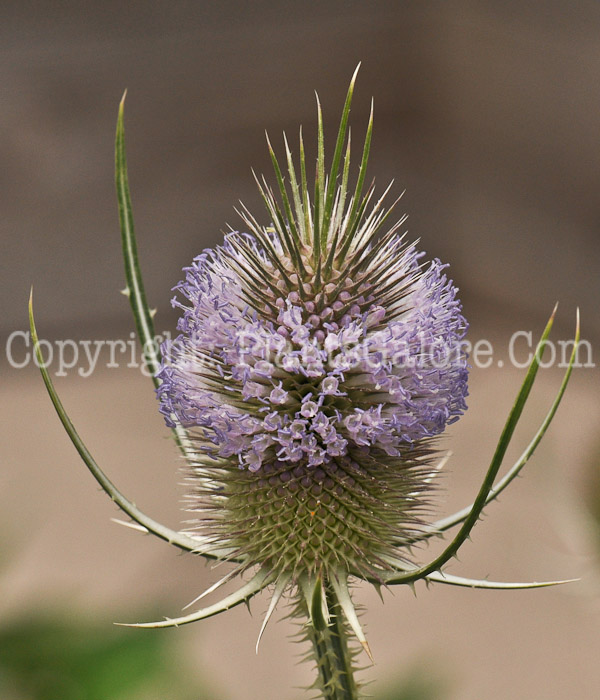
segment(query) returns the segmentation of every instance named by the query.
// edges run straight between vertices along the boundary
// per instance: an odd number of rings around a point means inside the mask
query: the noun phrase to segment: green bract
[[[232,239],[212,259],[208,271],[200,266],[189,270],[185,288],[191,307],[183,307],[190,327],[207,319],[223,326],[214,337],[223,356],[187,339],[172,364],[162,357],[154,339],[153,314],[146,301],[137,249],[126,169],[122,102],[120,104],[116,135],[116,186],[127,284],[126,291],[154,384],[162,391],[163,409],[194,480],[193,507],[199,513],[199,531],[177,531],[152,520],[119,491],[99,467],[80,438],[56,392],[43,362],[31,305],[29,308],[31,332],[44,384],[65,429],[84,462],[105,491],[132,521],[123,524],[151,533],[185,551],[230,562],[232,570],[189,605],[211,592],[236,575],[246,574],[249,580],[222,601],[174,619],[136,624],[137,627],[174,627],[218,614],[248,600],[267,587],[273,594],[258,639],[282,596],[291,596],[295,616],[303,621],[303,634],[311,642],[318,687],[327,700],[358,698],[358,688],[353,676],[352,634],[371,655],[350,595],[349,584],[361,579],[378,586],[413,584],[418,580],[478,588],[534,588],[566,582],[497,583],[449,575],[443,569],[465,541],[488,503],[495,499],[521,471],[551,424],[570,377],[579,341],[579,316],[572,355],[554,401],[521,458],[498,478],[505,454],[533,385],[554,319],[554,311],[544,330],[474,502],[455,514],[428,525],[425,520],[430,479],[440,465],[434,462],[433,438],[465,407],[464,356],[450,388],[415,385],[411,428],[400,428],[402,404],[392,397],[407,376],[381,371],[372,386],[371,375],[362,370],[277,372],[270,363],[254,358],[241,380],[238,360],[230,366],[221,357],[230,357],[218,344],[236,324],[252,321],[259,324],[263,315],[265,331],[295,336],[313,344],[316,353],[322,343],[337,351],[344,330],[364,327],[363,338],[385,333],[431,293],[418,291],[423,278],[426,290],[436,288],[438,306],[428,317],[445,321],[448,347],[461,338],[460,308],[437,262],[424,271],[413,248],[401,247],[394,227],[380,234],[390,212],[382,208],[382,197],[369,212],[373,187],[362,193],[372,134],[370,118],[354,190],[349,189],[350,140],[347,129],[356,72],[349,87],[329,173],[326,174],[322,116],[318,107],[318,152],[314,194],[309,196],[303,140],[300,139],[300,171],[296,174],[287,140],[284,141],[289,185],[269,143],[281,205],[264,180],[257,181],[272,223],[265,228],[245,209],[242,216],[251,234]],[[222,266],[223,310],[232,298],[246,300],[252,315],[240,311],[238,320],[229,324],[224,310],[219,321],[209,315],[221,302],[217,293],[203,311],[202,284],[210,286]],[[425,566],[408,559],[409,547],[458,527],[443,551]],[[184,360],[210,359],[218,364],[218,370],[180,364]],[[404,277],[394,267],[396,253],[408,271]],[[248,440],[238,426],[250,420],[252,429]],[[262,416],[271,421],[259,441]],[[362,415],[370,415],[368,428],[358,426]],[[438,333],[438,325],[427,326],[430,335]]]

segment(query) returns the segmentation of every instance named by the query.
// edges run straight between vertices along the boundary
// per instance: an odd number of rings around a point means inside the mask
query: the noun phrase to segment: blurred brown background
[[[514,330],[540,330],[557,298],[561,302],[556,338],[569,338],[577,305],[581,306],[584,334],[598,363],[600,268],[600,5],[596,2],[240,2],[108,2],[100,3],[4,2],[0,9],[0,226],[2,450],[0,480],[0,624],[48,606],[110,622],[152,611],[172,615],[216,576],[196,560],[107,522],[116,513],[77,459],[55,419],[35,367],[13,370],[5,359],[5,341],[14,330],[26,330],[26,306],[30,283],[35,282],[38,330],[46,338],[127,338],[132,326],[126,300],[116,292],[124,286],[113,182],[113,137],[118,102],[127,87],[126,121],[129,168],[141,261],[150,303],[158,307],[157,331],[174,329],[170,290],[194,255],[218,241],[226,224],[239,225],[233,208],[239,199],[262,216],[250,169],[271,174],[263,131],[280,147],[283,129],[293,138],[302,123],[308,143],[315,132],[315,88],[321,97],[330,146],[348,81],[357,61],[362,61],[351,120],[355,144],[363,137],[372,95],[375,101],[375,127],[370,170],[382,190],[393,177],[409,217],[408,230],[429,254],[449,262],[471,324],[471,339],[488,338],[504,349]],[[488,515],[452,572],[509,580],[582,576],[583,582],[549,592],[474,592],[438,586],[413,596],[401,589],[382,606],[369,590],[358,594],[370,607],[365,617],[376,659],[374,694],[415,669],[441,681],[444,699],[596,697],[600,681],[600,617],[593,514],[598,462],[598,372],[592,367],[578,370],[556,422],[526,474]],[[158,416],[148,380],[124,367],[57,379],[57,386],[85,440],[115,482],[151,514],[178,523],[177,457]],[[254,619],[241,610],[165,637],[180,647],[187,674],[207,668],[221,700],[289,699],[303,695],[291,688],[310,681],[309,670],[295,666],[286,622],[270,628],[257,659],[252,648],[265,601],[258,602]],[[472,371],[470,411],[452,431],[447,444],[453,451],[440,511],[462,506],[473,494],[523,373],[505,366]],[[513,454],[517,455],[539,422],[560,380],[559,368],[544,371]]]

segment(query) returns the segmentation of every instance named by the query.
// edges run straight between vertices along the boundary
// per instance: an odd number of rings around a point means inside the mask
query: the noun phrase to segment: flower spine
[[[434,470],[434,438],[463,413],[467,391],[467,361],[462,342],[466,328],[456,290],[439,261],[423,262],[423,254],[399,232],[405,218],[390,226],[383,198],[375,200],[373,185],[362,193],[372,134],[372,111],[354,191],[349,191],[350,141],[347,125],[355,78],[347,95],[330,171],[326,175],[322,115],[318,106],[318,154],[313,196],[309,193],[302,133],[299,142],[299,174],[284,136],[288,183],[269,143],[277,184],[277,197],[264,179],[256,179],[269,215],[266,227],[244,208],[240,210],[247,232],[231,231],[220,246],[200,254],[186,271],[173,304],[182,310],[178,339],[164,346],[158,393],[167,424],[184,426],[192,438],[196,455],[190,477],[189,508],[198,514],[197,532],[220,551],[226,550],[242,569],[259,566],[275,584],[274,602],[287,590],[294,593],[317,581],[344,589],[351,576],[380,580],[406,557],[406,545],[416,538],[427,510],[427,493]],[[350,599],[346,596],[345,618],[358,630]]]
[[[325,700],[358,700],[358,687],[353,678],[354,651],[348,644],[349,629],[371,655],[349,592],[349,580],[363,578],[378,587],[424,582],[483,589],[514,590],[553,586],[570,581],[498,582],[454,576],[443,569],[466,541],[485,508],[521,473],[555,416],[575,365],[580,339],[579,311],[571,355],[556,395],[539,428],[518,460],[498,479],[499,472],[535,380],[554,320],[556,307],[541,336],[473,503],[429,525],[423,522],[435,453],[434,438],[465,409],[467,369],[461,341],[466,327],[452,286],[438,261],[424,265],[414,245],[407,245],[397,231],[403,220],[386,231],[383,198],[373,204],[373,187],[362,195],[373,124],[370,118],[355,189],[349,196],[350,135],[341,161],[356,72],[349,87],[329,175],[325,175],[323,125],[319,106],[317,171],[312,201],[308,191],[304,147],[300,137],[300,179],[285,139],[288,186],[269,143],[280,196],[280,204],[264,181],[259,184],[272,224],[263,228],[246,209],[241,213],[249,233],[230,232],[223,245],[198,257],[178,287],[184,298],[179,339],[165,347],[161,363],[139,264],[127,172],[124,136],[124,97],[120,105],[115,146],[116,182],[128,297],[147,364],[155,370],[161,409],[191,470],[190,507],[200,516],[198,529],[178,532],[146,515],[113,484],[86,447],[57,394],[41,351],[30,295],[29,322],[36,360],[54,408],[74,447],[97,482],[132,522],[115,521],[207,558],[235,561],[236,567],[186,607],[210,593],[237,574],[253,568],[253,577],[220,601],[177,618],[127,625],[148,628],[179,626],[210,617],[250,600],[268,586],[274,590],[258,639],[284,593],[295,598],[295,615],[307,620],[302,633],[310,641],[318,672],[316,684]],[[427,564],[416,565],[405,555],[409,548],[458,527],[450,542]]]

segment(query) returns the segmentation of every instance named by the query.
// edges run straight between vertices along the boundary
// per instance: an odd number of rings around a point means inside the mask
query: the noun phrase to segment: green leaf
[[[37,362],[45,385],[53,405],[64,428],[80,456],[94,477],[103,489],[123,512],[148,531],[162,539],[184,550],[194,552],[210,558],[220,558],[225,553],[213,551],[204,551],[205,543],[199,538],[193,538],[166,527],[146,515],[141,511],[117,489],[100,468],[78,434],[61,401],[55,389],[49,373],[44,363],[40,347],[33,311],[33,289],[29,301],[29,312],[30,330]]]
[[[410,583],[426,577],[430,574],[440,570],[456,553],[469,536],[486,503],[505,454],[534,382],[548,337],[552,327],[556,310],[556,306],[538,343],[533,359],[530,364],[523,383],[506,422],[494,454],[478,494],[468,515],[465,519],[462,526],[454,538],[438,556],[428,564],[411,571],[399,574],[394,580],[394,584]]]
[[[482,589],[507,590],[531,589],[555,586],[578,581],[579,579],[558,580],[554,581],[534,582],[498,582],[466,578],[452,575],[445,572],[433,572],[426,577],[427,581],[463,587]],[[392,581],[387,583],[394,583]]]
[[[348,588],[347,580],[343,570],[338,577],[332,575],[329,581],[346,619],[360,643],[372,662],[374,660],[369,646],[359,621],[358,616],[350,595]]]
[[[317,142],[317,167],[315,179],[315,218],[314,222],[315,236],[315,246],[317,239],[321,242],[318,247],[319,256],[326,241],[326,233],[322,228],[322,219],[324,211],[325,201],[325,167],[324,144],[324,131],[322,110],[318,94],[316,94],[317,106],[318,135]]]
[[[283,135],[290,183],[296,215],[297,224],[300,232],[301,240],[304,244],[308,242],[308,234],[305,225],[305,218],[301,196],[300,189],[298,185],[295,168],[293,163],[291,151],[285,133]]]
[[[319,575],[314,583],[313,591],[309,601],[310,618],[316,630],[323,631],[329,623],[329,610],[328,610],[321,577]]]
[[[350,110],[356,78],[361,64],[359,62],[351,79],[341,117],[329,178],[324,206],[322,231],[324,242],[327,243],[329,236],[329,226],[331,219],[334,195],[336,187],[338,175],[347,128]]]
[[[260,569],[250,581],[237,591],[229,595],[219,602],[208,607],[197,611],[188,615],[172,619],[168,618],[162,621],[143,623],[115,623],[119,626],[142,628],[157,628],[176,627],[211,617],[221,613],[249,600],[273,581],[274,575],[265,569]]]
[[[126,293],[129,298],[139,339],[142,344],[147,364],[155,386],[159,386],[159,381],[154,375],[158,372],[160,365],[160,353],[155,342],[155,334],[152,313],[148,305],[139,264],[130,192],[128,181],[124,128],[124,112],[125,92],[119,106],[115,144],[115,179],[117,194],[123,254],[127,287]]]
[[[275,154],[269,139],[268,134],[266,134],[266,138],[269,152],[276,177],[285,212],[291,233],[295,243],[294,251],[298,251],[297,247],[301,241],[295,221],[287,191],[284,181],[282,172]],[[282,223],[286,234],[288,233],[282,218]],[[294,194],[294,187],[292,182],[292,190]]]
[[[310,207],[310,200],[307,181],[306,166],[305,153],[302,132],[302,128],[300,128],[299,135],[299,153],[300,161],[301,183],[302,202],[304,213],[304,224],[307,240],[309,239],[309,234],[312,230],[312,223]]]
[[[327,605],[323,583],[321,576],[313,577],[305,573],[298,577],[298,589],[301,593],[304,599],[307,615],[313,628],[317,632],[323,632],[330,623],[330,612]]]
[[[125,92],[119,106],[115,143],[115,180],[118,204],[123,256],[127,286],[125,292],[129,299],[139,340],[142,346],[145,360],[154,385],[158,387],[160,382],[156,375],[160,367],[161,359],[160,350],[156,340],[153,319],[153,313],[148,304],[138,258],[137,246],[128,177],[125,144],[124,121],[124,112]],[[177,425],[172,430],[177,444],[186,459],[193,460],[194,452],[186,431],[182,426]]]
[[[361,200],[364,183],[369,156],[372,137],[373,125],[374,102],[372,100],[369,120],[363,148],[363,152],[358,177],[352,202],[352,207],[350,211],[348,230],[353,230],[361,217],[361,213],[359,207],[363,209],[364,200]]]
[[[554,417],[562,399],[569,381],[577,354],[580,338],[580,324],[579,311],[577,311],[575,336],[573,349],[558,392],[549,410],[532,440],[516,462],[507,472],[490,490],[486,499],[486,504],[496,499],[519,474],[532,455],[545,434]],[[472,510],[473,503],[449,516],[439,520],[432,524],[430,529],[421,534],[418,539],[422,540],[442,533],[464,521]]]

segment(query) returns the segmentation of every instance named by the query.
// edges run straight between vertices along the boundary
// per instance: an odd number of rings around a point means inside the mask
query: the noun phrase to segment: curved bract
[[[295,601],[295,615],[307,620],[306,635],[313,647],[323,698],[334,700],[357,698],[348,634],[372,657],[353,603],[349,583],[362,579],[378,587],[419,582],[497,589],[539,588],[568,582],[503,583],[459,577],[443,570],[467,539],[483,511],[521,472],[553,420],[572,372],[579,342],[579,314],[571,358],[556,396],[534,437],[516,462],[499,478],[504,458],[532,388],[554,320],[554,311],[544,330],[472,505],[430,524],[428,496],[441,466],[435,438],[466,409],[467,361],[462,342],[466,327],[454,286],[439,261],[423,262],[415,244],[408,244],[398,230],[404,219],[384,230],[392,209],[375,199],[373,185],[363,192],[374,119],[371,111],[355,185],[350,187],[350,140],[348,122],[356,71],[348,89],[329,173],[326,169],[322,113],[318,103],[317,165],[313,191],[309,193],[304,144],[300,133],[298,171],[285,136],[285,172],[267,141],[277,184],[275,193],[264,179],[256,179],[270,219],[265,227],[244,207],[240,212],[248,233],[230,232],[221,246],[198,255],[179,285],[181,315],[177,340],[158,349],[138,261],[124,146],[123,101],[119,109],[116,142],[116,180],[128,298],[165,418],[187,462],[192,488],[186,505],[198,515],[198,529],[179,533],[147,516],[113,484],[88,451],[60,400],[42,358],[30,298],[29,317],[36,356],[48,393],[66,432],[94,478],[133,523],[122,523],[193,553],[231,563],[234,568],[192,602],[189,607],[237,576],[251,577],[240,589],[217,603],[175,619],[131,625],[138,627],[178,626],[216,615],[272,586],[273,594],[259,634],[259,640],[279,601],[286,596]],[[444,550],[425,565],[412,562],[411,547],[458,527]]]

